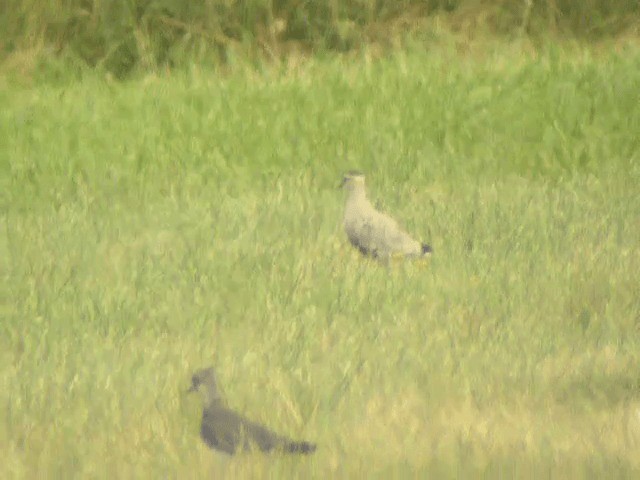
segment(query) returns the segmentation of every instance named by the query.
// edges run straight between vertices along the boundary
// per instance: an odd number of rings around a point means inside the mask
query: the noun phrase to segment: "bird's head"
[[[210,368],[201,369],[195,372],[192,377],[191,387],[189,388],[188,392],[200,392],[204,399],[206,404],[209,404],[221,400],[221,396],[217,384],[214,367],[208,367]]]
[[[365,175],[361,172],[356,170],[352,170],[345,173],[342,181],[340,187],[345,189],[351,191],[357,188],[364,188],[365,182]]]

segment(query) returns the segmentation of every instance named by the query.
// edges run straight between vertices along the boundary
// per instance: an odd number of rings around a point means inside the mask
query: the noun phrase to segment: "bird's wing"
[[[381,236],[381,243],[384,249],[389,253],[393,253],[414,254],[419,252],[421,247],[419,242],[414,239],[394,221],[393,223],[388,223],[386,228],[383,229]]]
[[[365,254],[377,255],[384,235],[384,230],[388,228],[397,228],[393,220],[377,211],[369,203],[361,203],[358,207],[351,210],[345,220],[345,229],[350,242]]]
[[[283,453],[300,454],[309,454],[315,452],[317,446],[312,443],[303,441],[299,442],[275,433],[263,426],[247,420],[245,423],[245,429],[250,432],[251,442],[259,447],[262,452],[269,452],[276,450]]]
[[[419,245],[407,232],[402,229],[394,219],[387,215],[377,211],[373,210],[361,217],[361,224],[359,229],[361,238],[366,245],[368,251],[377,255],[382,256],[394,253],[411,253],[419,249]]]
[[[208,410],[204,412],[201,428],[201,436],[209,446],[229,454],[233,455],[240,446],[242,439],[239,419],[238,415],[231,411],[226,409],[218,409],[214,410]]]
[[[260,424],[244,419],[243,420],[243,426],[251,443],[255,444],[261,451],[266,452],[276,449],[284,445],[287,441],[285,438],[278,435]]]

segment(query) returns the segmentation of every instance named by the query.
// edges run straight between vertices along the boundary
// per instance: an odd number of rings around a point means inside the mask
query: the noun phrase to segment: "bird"
[[[200,432],[201,437],[210,448],[232,455],[238,452],[246,452],[255,451],[256,448],[262,452],[277,452],[291,454],[310,454],[316,451],[316,444],[304,441],[294,441],[284,436],[278,435],[265,427],[244,417],[225,406],[218,388],[214,367],[209,367],[195,372],[192,377],[192,384],[188,392],[199,391],[204,401]]]
[[[344,229],[351,244],[357,248],[362,254],[381,259],[388,259],[392,257],[402,256],[408,258],[417,258],[429,256],[433,251],[431,246],[420,242],[411,237],[393,218],[377,210],[367,198],[365,184],[365,176],[361,171],[352,170],[345,173],[341,186],[347,193],[343,222]]]

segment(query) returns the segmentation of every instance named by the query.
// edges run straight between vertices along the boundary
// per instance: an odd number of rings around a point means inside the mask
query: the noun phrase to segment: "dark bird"
[[[278,452],[294,454],[310,454],[316,450],[316,445],[311,443],[302,441],[298,442],[276,434],[265,427],[249,420],[228,408],[224,404],[217,386],[214,368],[207,368],[195,372],[192,377],[192,385],[188,392],[199,391],[204,399],[203,411],[200,434],[205,443],[210,447],[232,455],[239,451],[250,451],[256,448],[263,452]]]

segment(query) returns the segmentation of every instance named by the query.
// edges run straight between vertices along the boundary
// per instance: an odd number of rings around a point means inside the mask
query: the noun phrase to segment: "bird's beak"
[[[192,384],[190,388],[185,392],[188,393],[192,393],[197,391],[197,387],[196,386]]]
[[[343,178],[343,179],[340,183],[336,188],[339,189],[343,187],[344,186],[346,182],[346,178]]]

